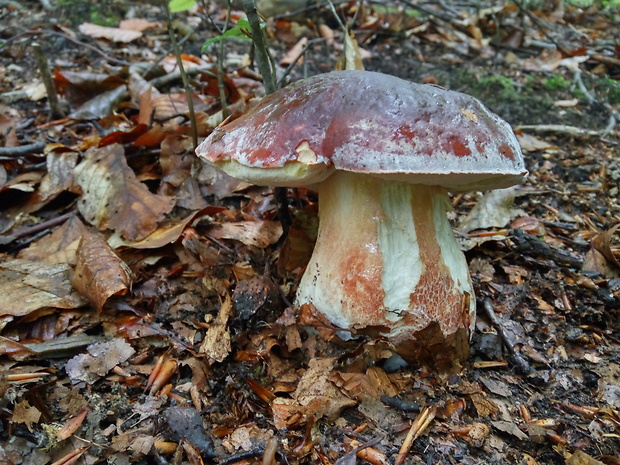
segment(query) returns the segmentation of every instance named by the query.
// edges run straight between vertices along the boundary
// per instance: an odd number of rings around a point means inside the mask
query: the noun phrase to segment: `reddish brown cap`
[[[315,76],[295,83],[268,96],[251,111],[230,123],[216,129],[196,150],[198,155],[232,175],[257,184],[291,186],[305,185],[323,180],[335,169],[368,174],[410,183],[443,186],[451,190],[467,190],[506,187],[521,182],[527,173],[519,145],[509,125],[471,96],[430,85],[417,84],[388,75],[366,71],[340,71]]]

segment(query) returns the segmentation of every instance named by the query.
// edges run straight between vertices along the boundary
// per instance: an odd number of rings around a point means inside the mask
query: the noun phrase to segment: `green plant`
[[[477,88],[495,94],[499,99],[506,100],[513,98],[517,91],[511,79],[505,76],[497,75],[492,75],[488,76],[481,77],[476,86]]]
[[[570,88],[570,82],[565,79],[563,75],[559,74],[554,75],[549,77],[545,80],[543,84],[546,89],[550,91],[566,90]]]

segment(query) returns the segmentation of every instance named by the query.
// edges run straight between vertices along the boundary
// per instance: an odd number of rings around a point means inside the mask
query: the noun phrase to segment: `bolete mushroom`
[[[341,71],[313,76],[273,93],[246,114],[215,130],[197,149],[198,156],[232,176],[255,184],[290,187],[315,185],[319,193],[319,231],[315,249],[297,291],[296,306],[307,304],[346,334],[367,333],[387,339],[405,359],[415,362],[429,361],[442,365],[464,357],[475,318],[475,300],[467,263],[454,237],[445,212],[451,207],[447,191],[468,191],[507,187],[521,182],[527,173],[519,146],[510,126],[471,96],[430,85],[417,84],[384,74],[365,71]]]

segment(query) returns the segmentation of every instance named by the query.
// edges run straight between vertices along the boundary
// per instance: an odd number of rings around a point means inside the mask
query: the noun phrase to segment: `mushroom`
[[[445,212],[451,207],[448,193],[508,187],[521,182],[527,174],[519,145],[509,125],[470,96],[431,85],[417,84],[388,75],[366,71],[341,71],[313,76],[269,95],[248,113],[214,131],[195,151],[200,157],[234,177],[262,186],[311,186],[319,191],[319,228],[316,246],[297,290],[296,307],[306,306],[318,316],[322,315],[345,336],[363,333],[387,339],[406,360],[417,363],[428,361],[440,366],[465,358],[475,318],[475,299],[466,259],[459,248]]]

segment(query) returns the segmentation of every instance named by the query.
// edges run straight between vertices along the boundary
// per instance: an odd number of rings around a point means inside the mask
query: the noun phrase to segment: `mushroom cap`
[[[510,126],[473,97],[436,86],[413,83],[393,76],[369,71],[351,70],[317,75],[292,84],[264,98],[256,107],[237,119],[216,129],[196,150],[197,155],[237,178],[256,184],[283,186],[305,186],[322,181],[335,169],[372,175],[414,184],[438,185],[454,191],[462,191],[506,187],[520,183],[527,174],[518,142]]]

